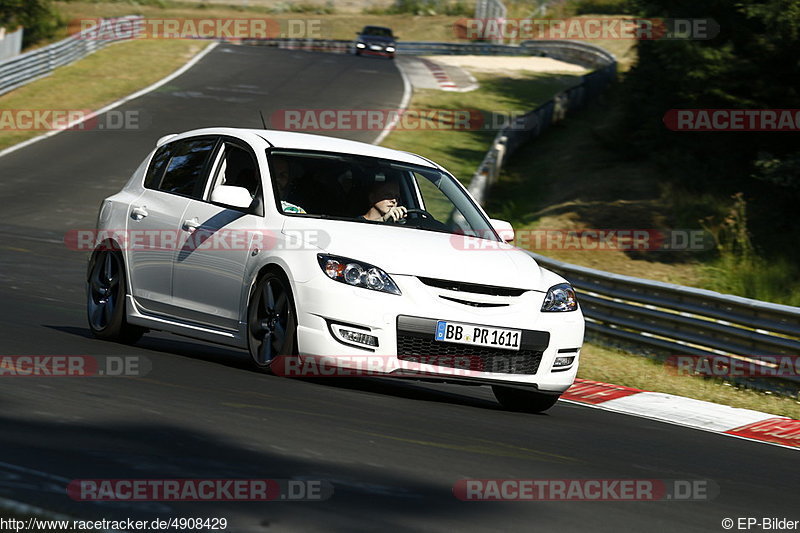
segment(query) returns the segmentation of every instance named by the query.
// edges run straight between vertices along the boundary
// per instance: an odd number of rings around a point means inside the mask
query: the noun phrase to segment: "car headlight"
[[[318,262],[323,271],[330,279],[353,286],[398,295],[402,294],[398,287],[388,274],[376,266],[364,262],[343,257],[326,254],[318,254]]]
[[[363,43],[359,42],[357,44],[356,42],[356,47],[359,48],[364,48],[367,46]]]
[[[393,52],[395,51],[395,47],[390,45],[391,46],[388,46],[384,49],[388,52]]]
[[[571,285],[567,283],[563,283],[551,287],[547,292],[541,310],[543,312],[565,312],[577,310],[578,305],[575,292]]]

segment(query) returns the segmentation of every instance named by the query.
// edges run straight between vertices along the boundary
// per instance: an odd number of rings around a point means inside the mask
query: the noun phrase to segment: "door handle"
[[[130,217],[138,221],[148,216],[148,212],[145,205],[140,207],[136,207],[132,208]]]
[[[194,219],[188,219],[184,220],[183,225],[183,229],[188,232],[191,233],[201,226],[201,224],[196,216]]]

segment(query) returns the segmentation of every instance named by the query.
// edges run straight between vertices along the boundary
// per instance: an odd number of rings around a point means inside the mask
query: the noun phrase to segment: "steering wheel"
[[[420,218],[424,220],[428,220],[435,221],[435,217],[424,209],[412,208],[407,210],[407,216],[412,215],[416,215]],[[397,221],[397,223],[402,224],[407,223],[408,218],[402,218]]]

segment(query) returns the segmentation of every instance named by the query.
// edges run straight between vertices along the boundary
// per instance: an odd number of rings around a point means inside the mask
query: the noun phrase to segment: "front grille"
[[[439,297],[442,299],[474,307],[505,307],[509,305],[502,303],[497,303],[477,302],[448,297],[440,295]]]
[[[520,289],[462,282],[422,277],[417,278],[426,285],[447,290],[496,296],[510,296],[517,297],[528,291],[525,289]]]
[[[419,336],[410,335],[398,332],[397,357],[401,360],[458,369],[509,374],[536,374],[541,361],[543,352],[525,349],[518,351],[511,351],[489,347],[471,346],[442,342]]]

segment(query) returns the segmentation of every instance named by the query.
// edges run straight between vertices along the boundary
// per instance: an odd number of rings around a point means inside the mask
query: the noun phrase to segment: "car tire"
[[[533,391],[517,389],[508,387],[493,385],[492,388],[494,394],[499,403],[506,409],[512,411],[532,413],[538,413],[543,412],[555,405],[560,395],[545,394]]]
[[[122,255],[118,249],[110,247],[101,247],[93,255],[88,268],[87,285],[87,318],[90,330],[93,336],[100,339],[131,344],[139,340],[146,330],[140,327],[131,325],[127,322],[126,309],[127,283],[124,262]]]
[[[273,373],[272,366],[277,356],[292,357],[297,356],[297,331],[296,308],[288,279],[279,272],[269,271],[255,283],[249,299],[247,333],[249,350],[253,367],[257,370],[266,373]]]

